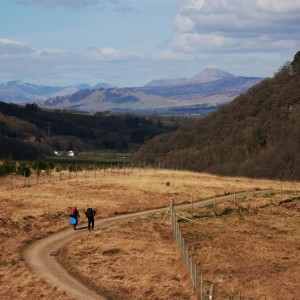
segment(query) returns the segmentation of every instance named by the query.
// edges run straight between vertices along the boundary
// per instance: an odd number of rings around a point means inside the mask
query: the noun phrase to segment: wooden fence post
[[[214,194],[214,213],[216,213],[216,196]]]
[[[236,207],[236,192],[234,190],[234,207]]]
[[[214,284],[211,284],[210,289],[210,300],[214,300]]]
[[[200,276],[200,300],[203,300],[203,282],[202,273]]]

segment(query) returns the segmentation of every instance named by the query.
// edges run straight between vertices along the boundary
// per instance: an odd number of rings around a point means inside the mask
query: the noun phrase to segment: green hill
[[[74,113],[61,110],[53,111],[42,110],[35,104],[28,104],[24,107],[13,104],[8,104],[0,101],[0,159],[17,159],[15,160],[41,158],[49,155],[53,155],[54,151],[97,151],[101,150],[120,151],[124,151],[128,152],[137,149],[146,140],[154,137],[155,135],[174,130],[176,126],[175,122],[168,123],[162,118],[157,117],[149,118],[139,117],[132,115],[121,115],[105,113],[100,113],[93,115],[81,113]]]
[[[292,62],[288,62],[278,70],[272,78],[268,78],[251,88],[247,93],[243,94],[230,103],[213,112],[208,116],[200,118],[189,124],[181,127],[174,132],[156,137],[144,145],[135,155],[134,160],[145,160],[151,163],[158,162],[170,166],[197,171],[202,171],[225,175],[274,178],[294,180],[300,180],[300,50]]]

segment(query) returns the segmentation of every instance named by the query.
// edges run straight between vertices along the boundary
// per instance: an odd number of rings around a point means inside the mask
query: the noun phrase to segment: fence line
[[[9,181],[4,189],[20,188],[32,186],[38,184],[77,178],[79,177],[79,172],[83,173],[83,178],[90,178],[100,176],[102,175],[105,176],[110,173],[110,176],[123,174],[124,175],[130,173],[130,169],[132,173],[134,169],[138,169],[138,173],[140,173],[142,168],[146,172],[153,170],[155,171],[162,170],[180,170],[172,165],[173,166],[167,166],[163,163],[157,163],[153,164],[139,161],[139,162],[135,164],[134,163],[128,164],[124,163],[118,163],[113,165],[113,163],[109,164],[96,165],[95,163],[91,163],[87,169],[87,165],[74,164],[74,165],[69,164],[68,167],[62,168],[62,164],[58,164],[54,169],[50,170],[50,165],[45,169],[39,170],[41,169],[36,168],[31,176],[26,177],[24,171],[24,179],[20,181],[20,175],[16,175],[16,172],[16,171],[11,172]],[[13,178],[15,174],[19,179],[13,182]],[[3,184],[0,183],[0,189],[3,188]]]
[[[166,217],[170,212],[171,220],[171,224],[174,236],[175,239],[181,253],[181,257],[186,270],[190,278],[194,288],[195,295],[197,300],[215,300],[215,284],[211,282],[205,281],[204,282],[202,274],[199,271],[197,264],[195,263],[182,234],[179,224],[179,218],[187,220],[194,223],[203,224],[191,219],[193,216],[193,199],[191,202],[191,218],[188,218],[179,214],[175,212],[173,199],[163,219],[164,221]],[[263,193],[269,198],[270,205],[274,204],[272,201],[272,197],[274,193],[278,193],[280,198],[280,203],[284,202],[283,198],[283,194],[282,183],[280,190],[272,190],[271,187]],[[228,199],[224,200],[224,202],[233,202],[234,209],[240,209],[237,207],[238,197],[235,191],[232,196],[232,200]],[[216,202],[216,196],[214,196],[213,209],[216,215],[216,205],[220,201]],[[254,193],[260,193],[260,191],[255,192],[253,189],[250,196],[253,204]],[[242,294],[239,290],[236,298],[240,300],[242,299]],[[293,192],[295,196],[297,193],[296,188]],[[229,299],[235,299],[234,297]]]
[[[214,287],[212,283],[209,288],[209,293],[203,294],[203,281],[202,274],[199,274],[197,265],[194,261],[191,255],[187,244],[186,244],[179,226],[177,216],[182,217],[175,213],[174,206],[172,201],[171,205],[168,209],[168,213],[170,210],[172,228],[176,242],[179,248],[181,253],[181,257],[186,270],[192,282],[197,300],[213,300]],[[188,218],[183,217],[187,220]]]
[[[32,186],[44,183],[47,183],[56,181],[60,181],[79,178],[80,171],[81,173],[81,178],[96,178],[101,176],[105,177],[108,173],[110,176],[117,175],[125,175],[129,173],[130,169],[124,165],[122,166],[119,164],[115,167],[111,164],[110,168],[102,164],[102,167],[98,168],[93,164],[93,168],[87,168],[86,166],[79,171],[77,164],[73,170],[69,168],[62,169],[59,165],[56,169],[50,170],[50,167],[46,170],[35,169],[32,175],[28,177],[24,174],[23,176],[11,172],[8,178],[4,184],[0,184],[0,188],[7,190],[17,188],[23,188]],[[131,169],[133,173],[133,166]],[[122,172],[119,170],[122,169]]]

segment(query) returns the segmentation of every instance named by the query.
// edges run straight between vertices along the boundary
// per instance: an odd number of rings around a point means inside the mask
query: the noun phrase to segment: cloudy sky
[[[207,67],[222,69],[235,75],[252,76],[272,76],[284,63],[293,59],[295,53],[300,50],[300,0],[113,0],[0,0],[0,83],[13,80],[46,85],[65,85],[83,83],[94,84],[104,82],[119,86],[141,86],[154,79],[188,78]]]

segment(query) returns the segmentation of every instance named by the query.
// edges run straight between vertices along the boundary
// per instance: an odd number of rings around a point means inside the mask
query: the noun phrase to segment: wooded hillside
[[[171,122],[167,123],[163,118],[156,117],[151,119],[132,115],[114,115],[103,113],[92,115],[80,113],[74,113],[61,110],[55,111],[48,111],[40,109],[36,104],[28,104],[24,107],[13,104],[8,104],[0,101],[0,159],[6,158],[19,160],[22,159],[34,159],[44,157],[48,155],[53,155],[54,150],[59,151],[87,151],[104,150],[129,151],[137,148],[148,139],[152,138],[156,135],[164,132],[168,132],[175,129],[176,124]]]
[[[136,161],[143,160],[151,163],[158,162],[170,166],[197,171],[202,171],[225,175],[230,175],[273,178],[296,180],[300,180],[300,50],[292,62],[288,62],[278,70],[272,78],[267,78],[252,88],[246,93],[238,97],[232,102],[223,106],[209,115],[201,118],[188,125],[183,126],[174,132],[156,137],[144,145],[135,156]]]

